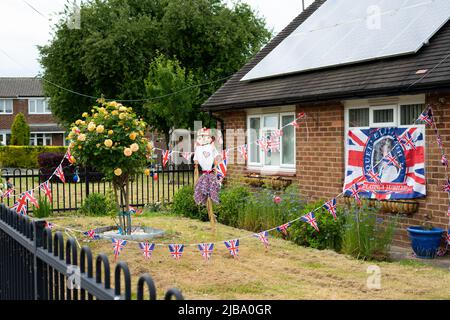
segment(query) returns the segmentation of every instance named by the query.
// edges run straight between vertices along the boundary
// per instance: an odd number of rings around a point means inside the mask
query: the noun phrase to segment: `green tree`
[[[172,60],[160,55],[150,64],[150,69],[147,80],[145,80],[146,92],[149,97],[163,97],[159,99],[151,100],[144,105],[144,114],[151,128],[155,129],[164,134],[168,143],[171,128],[188,128],[198,117],[199,110],[197,108],[200,90],[192,73],[185,70],[176,59]],[[173,92],[178,92],[178,94],[170,95]]]
[[[17,146],[25,145],[29,145],[30,135],[30,130],[29,126],[26,121],[25,117],[23,113],[18,113],[15,117],[13,123],[11,127],[11,140],[10,144],[13,145],[19,145]]]
[[[43,66],[44,88],[46,95],[50,97],[52,111],[61,124],[67,127],[76,120],[76,116],[88,110],[93,101],[89,96],[99,96],[103,94],[106,98],[142,100],[147,97],[144,81],[147,77],[150,63],[161,53],[168,57],[176,57],[182,67],[186,68],[187,74],[192,73],[194,82],[205,83],[231,75],[241,67],[269,40],[271,33],[266,29],[264,20],[256,16],[249,6],[239,2],[231,8],[223,0],[93,0],[81,4],[81,29],[70,29],[66,23],[66,17],[71,14],[68,9],[61,15],[61,20],[54,28],[54,37],[49,45],[40,47],[41,62]],[[200,97],[196,102],[197,107],[224,82],[217,82],[200,88]],[[144,101],[127,102],[138,114],[142,114]],[[84,93],[88,96],[75,95],[61,87]]]

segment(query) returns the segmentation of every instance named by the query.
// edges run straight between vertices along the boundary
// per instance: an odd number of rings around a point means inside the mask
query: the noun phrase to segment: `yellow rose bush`
[[[112,181],[116,192],[121,191],[125,196],[125,202],[121,204],[126,208],[128,207],[128,186],[130,178],[137,174],[142,173],[151,160],[153,149],[149,147],[149,140],[135,133],[146,131],[147,124],[133,112],[132,108],[128,108],[116,102],[108,102],[99,99],[98,106],[94,106],[90,113],[86,113],[82,115],[83,120],[78,120],[72,125],[69,137],[71,153],[80,165],[94,168],[105,175],[105,179]]]

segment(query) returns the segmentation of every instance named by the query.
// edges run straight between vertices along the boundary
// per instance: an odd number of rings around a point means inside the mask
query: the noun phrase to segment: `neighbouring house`
[[[450,2],[445,0],[426,2],[415,0],[369,1],[317,0],[296,18],[252,59],[204,103],[203,108],[224,122],[222,127],[226,132],[226,147],[233,147],[243,143],[248,143],[248,162],[239,161],[239,153],[233,149],[228,156],[228,180],[233,181],[248,181],[248,176],[257,175],[265,177],[280,176],[297,182],[302,194],[314,199],[329,199],[343,192],[345,179],[359,166],[363,176],[370,182],[369,172],[365,172],[366,166],[364,152],[368,150],[363,140],[360,158],[355,157],[355,131],[361,140],[370,139],[370,135],[382,128],[407,131],[414,135],[421,153],[415,161],[425,167],[417,171],[411,166],[401,175],[404,186],[409,187],[416,183],[422,196],[410,196],[407,201],[418,205],[416,211],[402,216],[395,243],[401,245],[409,245],[406,228],[411,225],[421,225],[427,216],[435,226],[447,229],[448,194],[441,189],[446,182],[445,168],[441,163],[441,154],[433,129],[420,124],[413,126],[413,122],[430,103],[433,108],[435,121],[440,132],[445,150],[450,153]],[[299,127],[285,127],[279,152],[264,153],[255,142],[266,134],[292,122],[300,112],[306,112],[307,118],[299,122]],[[373,199],[382,203],[403,201],[392,199],[386,192],[372,191]],[[369,162],[375,154],[369,149]],[[408,157],[410,151],[398,151]],[[392,135],[386,139],[396,140]],[[369,137],[361,136],[365,131]]]
[[[8,78],[0,77],[0,145],[8,145],[11,137],[11,126],[16,115],[21,111],[25,116],[26,120],[30,127],[30,145],[49,146],[61,146],[65,145],[65,130],[58,126],[50,110],[48,102],[48,98],[44,96],[42,85],[42,80],[38,78],[30,78],[18,77]]]

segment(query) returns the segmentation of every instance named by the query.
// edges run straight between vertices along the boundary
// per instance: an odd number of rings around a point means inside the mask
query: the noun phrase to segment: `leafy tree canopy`
[[[221,0],[91,0],[81,6],[81,29],[70,29],[65,20],[71,13],[68,7],[59,23],[55,26],[53,39],[48,46],[40,47],[41,62],[44,69],[44,90],[50,98],[52,111],[62,125],[68,126],[75,121],[78,115],[88,110],[93,102],[92,98],[77,95],[59,88],[63,87],[92,96],[119,99],[142,99],[149,98],[148,94],[156,94],[157,90],[146,91],[144,81],[148,75],[150,64],[161,54],[167,57],[176,57],[180,66],[186,69],[186,82],[205,83],[231,75],[241,67],[269,40],[271,33],[266,29],[264,20],[258,17],[249,6],[238,2],[234,7],[230,8]],[[196,101],[196,108],[223,83],[217,82],[200,88],[199,97]],[[144,102],[127,102],[137,113],[142,114]]]

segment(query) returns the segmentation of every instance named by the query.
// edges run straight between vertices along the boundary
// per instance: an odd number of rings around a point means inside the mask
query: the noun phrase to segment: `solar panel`
[[[416,53],[450,18],[450,0],[328,0],[294,31],[287,37],[250,71],[243,77],[241,81],[258,79],[347,64],[400,55]]]

